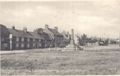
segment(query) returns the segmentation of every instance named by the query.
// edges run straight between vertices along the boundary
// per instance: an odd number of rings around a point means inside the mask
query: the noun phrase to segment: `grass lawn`
[[[58,51],[45,51],[45,52],[37,50],[37,52],[30,52],[32,51],[25,53],[15,54],[11,54],[1,55],[1,60],[0,58],[1,64],[1,75],[41,75],[70,75],[68,74],[77,75],[89,75],[87,74],[94,75],[105,75],[112,74],[112,75],[116,74],[120,74],[120,48],[111,48],[106,50],[105,48],[103,49],[97,49],[91,50],[75,51],[77,52],[69,51],[71,52],[66,51],[62,52]]]

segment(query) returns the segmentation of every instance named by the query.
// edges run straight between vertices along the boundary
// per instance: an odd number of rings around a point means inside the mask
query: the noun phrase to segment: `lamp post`
[[[12,47],[12,41],[13,35],[11,34],[9,35],[10,43],[10,50],[14,49]]]

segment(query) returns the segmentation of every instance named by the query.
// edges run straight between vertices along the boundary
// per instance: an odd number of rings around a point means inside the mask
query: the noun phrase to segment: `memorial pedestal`
[[[76,45],[74,41],[74,30],[72,28],[71,33],[72,31],[71,36],[70,44],[64,48],[63,49],[62,51],[76,51],[83,50],[80,46]]]

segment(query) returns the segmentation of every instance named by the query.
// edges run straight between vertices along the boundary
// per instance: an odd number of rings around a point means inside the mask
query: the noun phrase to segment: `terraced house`
[[[58,32],[58,28],[56,27],[53,29],[48,27],[50,26],[46,25],[45,24],[45,29],[41,28],[39,28],[33,31],[34,32],[27,31],[27,28],[23,28],[23,30],[19,30],[17,29],[13,26],[12,28],[8,28],[4,25],[0,24],[0,50],[13,50],[28,49],[42,48],[55,47],[63,47],[67,45],[69,42],[69,40],[66,40],[66,36],[65,38],[63,34]],[[66,45],[65,44],[66,42]]]
[[[63,33],[59,33],[58,31],[58,27],[52,28],[48,27],[50,26],[46,24],[44,29],[40,28],[36,29],[35,31],[39,33],[39,34],[42,33],[47,33],[49,36],[49,41],[46,41],[45,43],[46,45],[44,46],[49,47],[65,47],[63,46],[68,45],[66,44],[70,42],[66,40],[66,38],[67,36],[68,39],[69,41],[69,38],[68,37],[70,36],[68,36],[69,34],[68,35],[65,37]]]

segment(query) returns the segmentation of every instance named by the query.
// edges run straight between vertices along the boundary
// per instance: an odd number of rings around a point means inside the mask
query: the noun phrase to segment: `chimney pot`
[[[45,24],[45,29],[49,28],[48,24]]]
[[[54,27],[56,31],[58,31],[58,27]]]
[[[12,29],[15,29],[15,26],[12,26]]]
[[[25,26],[23,29],[24,32],[27,32],[27,28]]]

